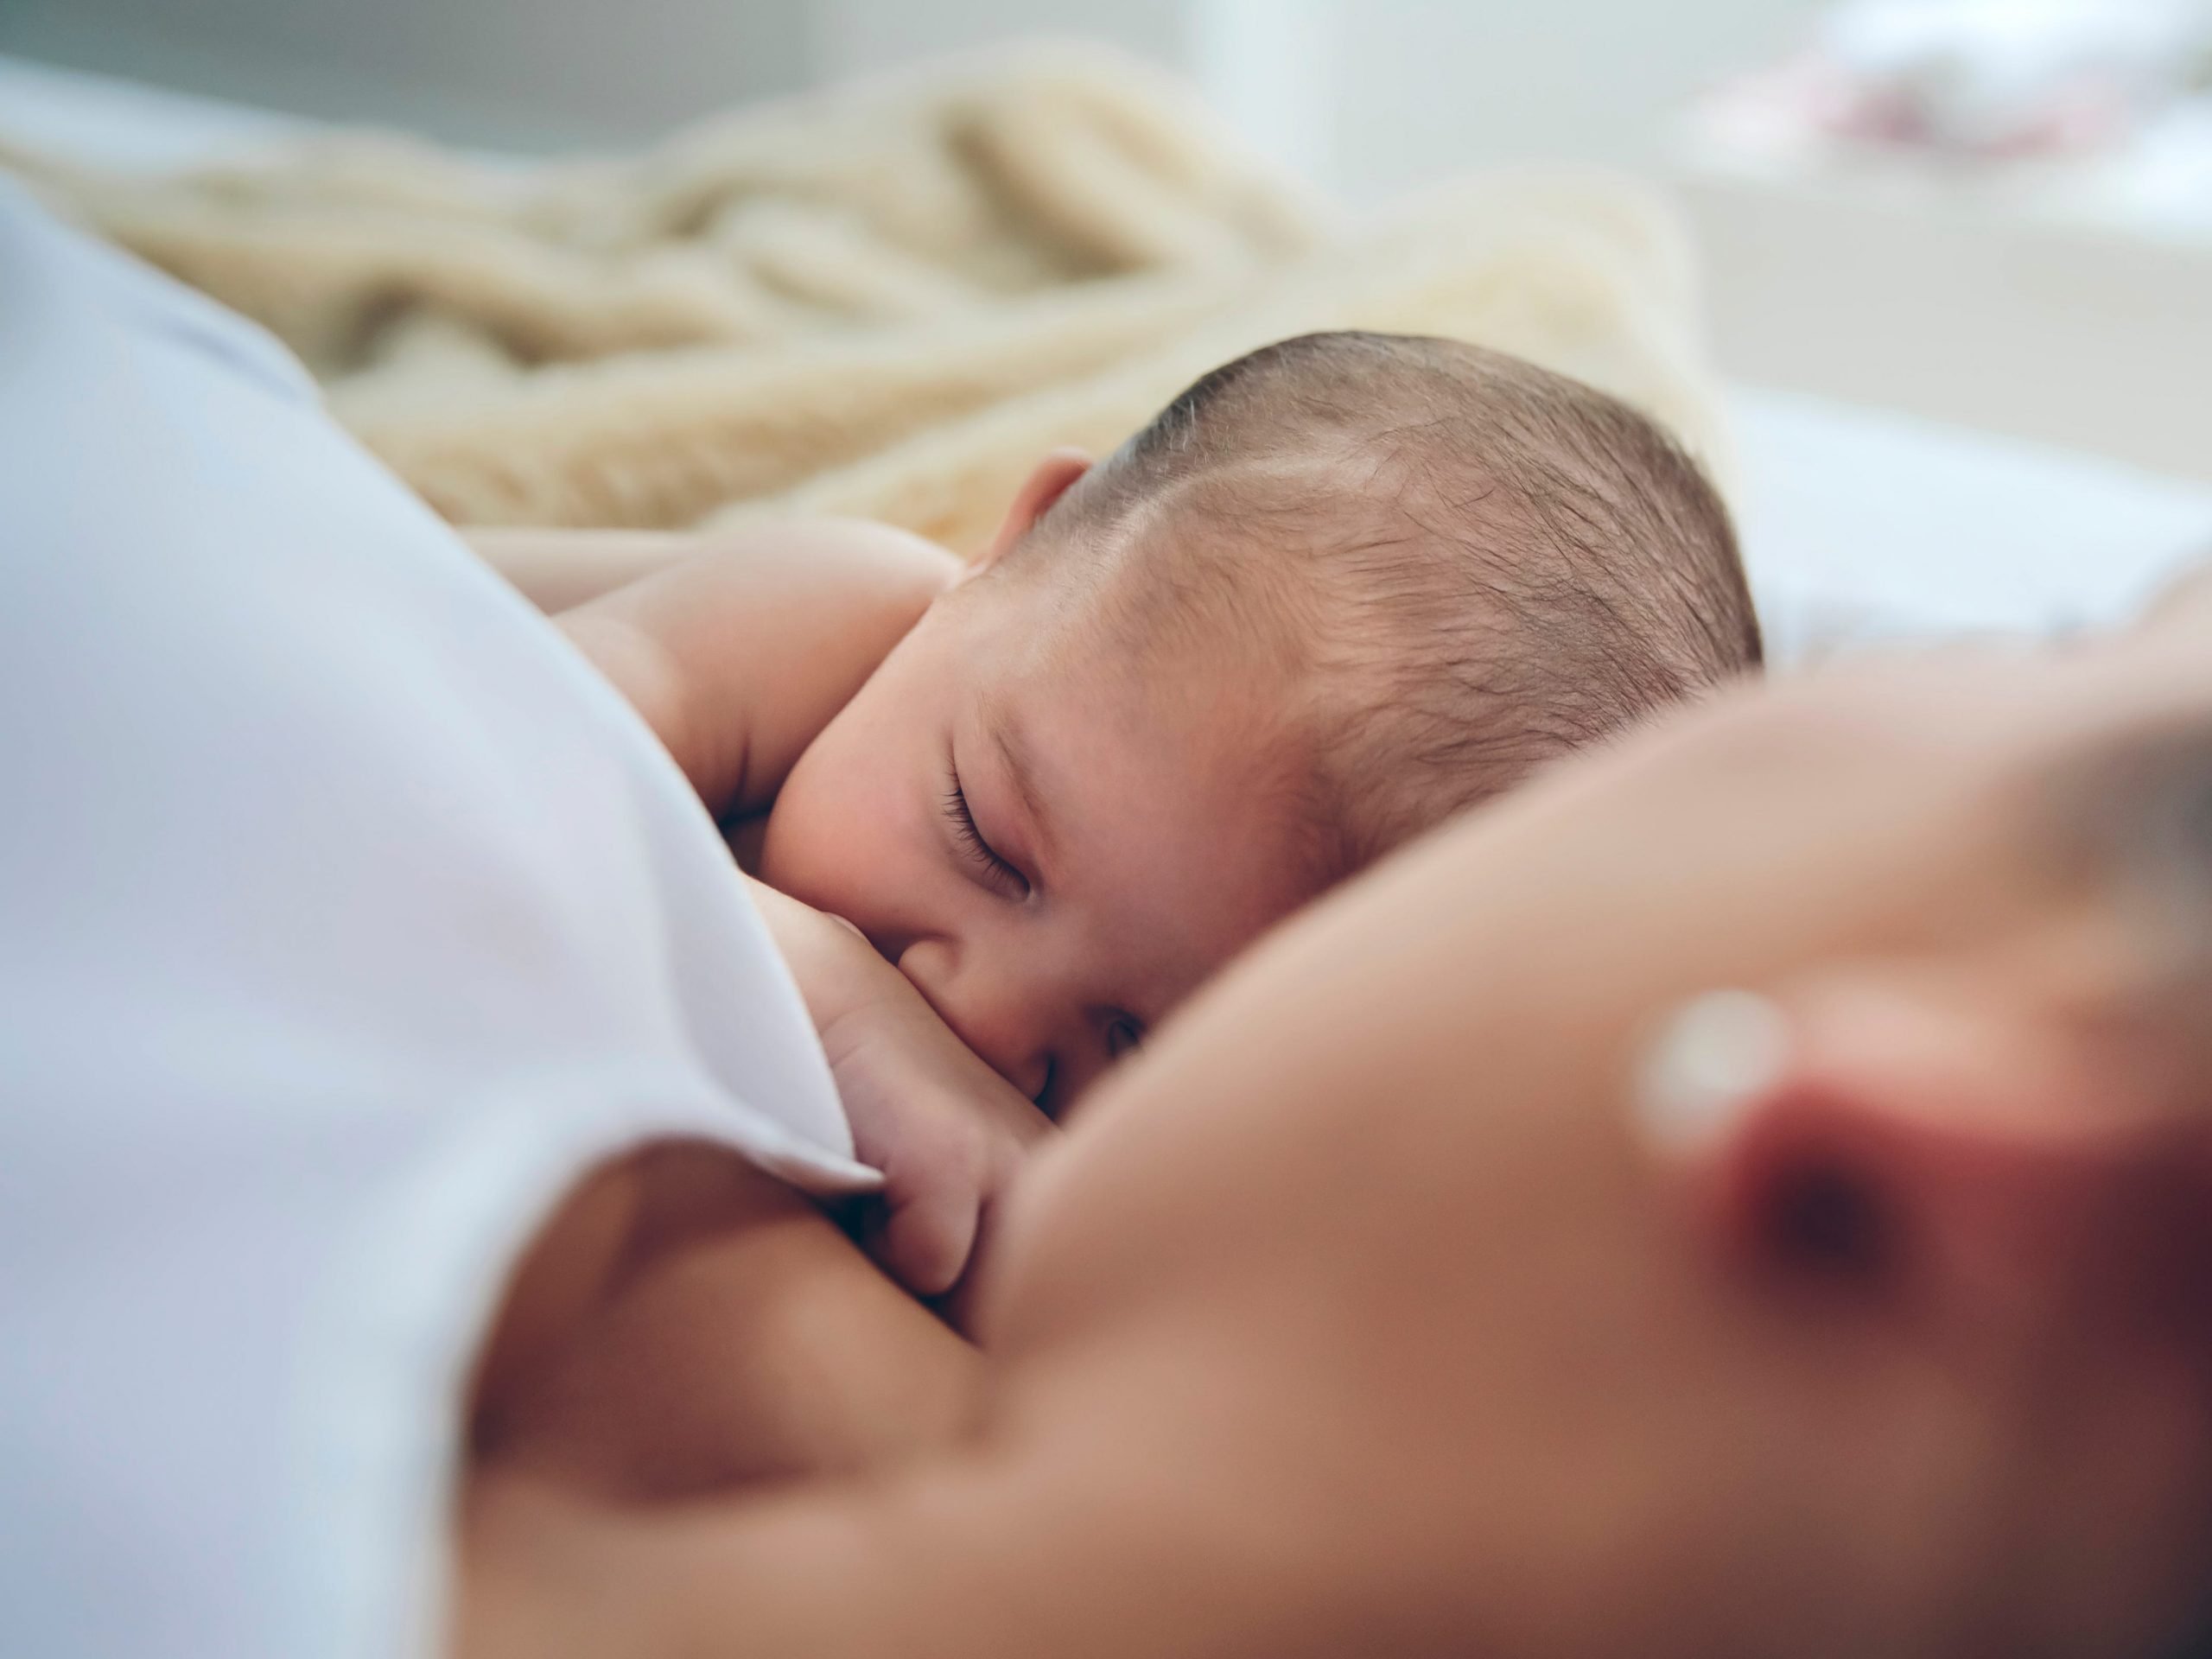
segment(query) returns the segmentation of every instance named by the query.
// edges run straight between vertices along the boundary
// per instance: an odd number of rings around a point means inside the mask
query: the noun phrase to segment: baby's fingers
[[[859,1242],[884,1270],[917,1297],[933,1298],[950,1291],[961,1279],[976,1244],[980,1210],[979,1195],[966,1184],[944,1185],[913,1192],[903,1190],[895,1183],[862,1221]]]

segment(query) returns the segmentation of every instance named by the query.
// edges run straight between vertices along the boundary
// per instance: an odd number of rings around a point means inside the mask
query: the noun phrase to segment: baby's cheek
[[[798,781],[795,775],[763,819],[757,848],[755,874],[763,882],[817,908],[836,909],[826,889],[836,885],[824,880],[834,868],[834,859],[824,855],[823,836],[810,833],[805,798],[793,788]]]
[[[758,878],[792,897],[869,929],[878,889],[896,874],[893,804],[850,767],[840,766],[835,751],[818,741],[801,759],[771,807],[760,842]]]

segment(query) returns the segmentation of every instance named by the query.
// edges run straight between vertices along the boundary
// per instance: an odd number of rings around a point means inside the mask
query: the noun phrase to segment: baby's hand
[[[821,1037],[862,1160],[884,1172],[887,1185],[863,1219],[860,1241],[883,1268],[918,1296],[941,1296],[957,1286],[970,1262],[988,1211],[1035,1143],[1054,1131],[1049,1119],[956,1037],[912,983],[848,925],[755,882],[753,890],[794,974]]]
[[[991,1207],[1036,1143],[1053,1130],[1048,1119],[956,1037],[904,976],[885,963],[897,987],[823,1027],[821,1033],[862,1160],[883,1171],[887,1185],[862,1222],[860,1242],[886,1270],[918,1296],[935,1297],[952,1291],[969,1266]]]

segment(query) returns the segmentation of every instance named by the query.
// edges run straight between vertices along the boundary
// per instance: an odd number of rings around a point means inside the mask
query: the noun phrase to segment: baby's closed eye
[[[974,868],[983,885],[1010,898],[1027,898],[1032,885],[1023,871],[997,851],[978,827],[955,766],[950,767],[948,785],[941,807],[957,850]]]

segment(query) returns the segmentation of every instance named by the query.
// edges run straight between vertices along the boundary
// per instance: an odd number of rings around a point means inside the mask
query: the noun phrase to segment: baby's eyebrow
[[[1007,777],[1020,799],[1039,847],[1036,855],[1042,859],[1056,844],[1050,816],[1037,785],[1027,744],[1013,720],[1002,716],[990,723],[991,735],[998,749]]]

